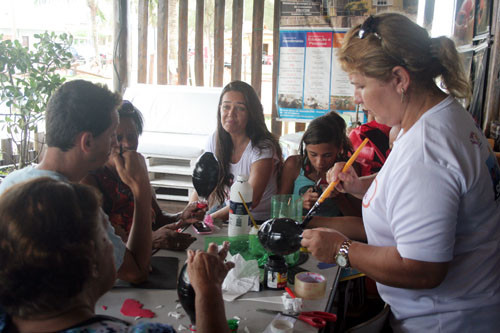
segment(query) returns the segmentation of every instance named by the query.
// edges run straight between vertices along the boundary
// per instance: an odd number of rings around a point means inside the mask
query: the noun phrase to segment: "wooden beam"
[[[278,139],[282,134],[282,122],[277,120],[279,117],[277,110],[276,100],[277,92],[277,79],[278,75],[279,53],[279,29],[280,9],[280,5],[281,1],[275,1],[274,4],[273,27],[273,60],[272,83],[272,108],[271,127],[271,131]]]
[[[214,19],[214,79],[213,83],[214,87],[220,87],[223,85],[224,73],[224,24],[225,4],[225,0],[215,0]]]
[[[168,84],[168,0],[158,0],[158,13],[157,28],[158,32],[157,45],[157,84]]]
[[[500,0],[495,0],[492,7],[492,21],[491,32],[493,36],[493,42],[491,46],[489,62],[489,69],[487,75],[487,81],[483,122],[482,126],[485,132],[488,134],[490,129],[491,121],[496,120],[500,120],[500,43]]]
[[[117,45],[113,51],[113,63],[114,67],[113,76],[113,84],[114,90],[122,94],[128,85],[128,70],[127,47],[128,34],[127,7],[128,0],[118,0],[113,2],[114,22],[114,45]]]
[[[252,39],[251,58],[251,83],[253,87],[257,93],[260,98],[261,95],[262,73],[262,56],[263,28],[264,6],[264,0],[254,0],[253,7]]]
[[[180,0],[179,3],[179,28],[178,35],[179,33],[178,62],[178,85],[187,85],[188,73],[188,0]]]
[[[194,66],[195,76],[195,82],[196,86],[204,86],[204,74],[203,39],[204,10],[204,0],[196,0],[196,11],[195,34],[195,62]]]
[[[138,83],[146,83],[147,77],[147,67],[148,63],[147,54],[147,48],[148,26],[148,0],[139,0],[138,7],[138,77],[137,79]]]
[[[241,80],[242,64],[242,38],[243,16],[244,0],[233,0],[232,30],[232,44],[231,67],[231,81]]]

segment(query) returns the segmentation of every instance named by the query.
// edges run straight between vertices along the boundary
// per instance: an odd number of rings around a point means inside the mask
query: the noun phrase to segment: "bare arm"
[[[152,228],[151,203],[152,193],[147,172],[147,168],[143,156],[133,151],[124,151],[121,157],[118,153],[112,156],[118,173],[123,182],[129,186],[134,196],[134,211],[133,222],[127,243],[127,249],[125,254],[123,263],[118,270],[118,277],[127,281],[137,283],[146,280],[148,276],[151,256],[152,242]]]
[[[357,242],[353,242],[349,250],[349,260],[352,267],[364,273],[376,281],[389,286],[413,289],[425,289],[437,287],[444,279],[447,273],[448,263],[444,262],[439,263],[419,261],[401,257],[396,247],[380,247]],[[331,229],[319,228],[304,231],[303,236],[302,245],[308,248],[318,260],[325,262],[333,263],[336,254],[338,253],[341,243],[348,238],[337,231]]]
[[[274,171],[274,162],[272,158],[266,158],[257,161],[253,163],[250,167],[250,174],[248,182],[249,182],[253,189],[252,208],[257,207],[261,200],[266,187],[271,178]]]
[[[316,228],[321,227],[335,230],[341,233],[351,239],[359,241],[367,241],[366,235],[362,218],[355,216],[329,217],[315,216],[311,221],[308,226],[308,228]]]
[[[195,302],[196,312],[196,325],[199,332],[215,333],[222,332],[229,332],[229,328],[227,324],[225,313],[221,285],[228,271],[235,265],[232,262],[224,263],[225,258],[230,244],[226,241],[221,251],[217,254],[217,246],[214,242],[209,245],[207,252],[198,251],[194,252],[190,250],[188,252],[188,272],[190,280],[196,294]]]
[[[299,155],[294,155],[287,158],[283,166],[282,173],[281,171],[280,186],[277,194],[292,194],[294,189],[294,183],[300,172],[300,159]]]

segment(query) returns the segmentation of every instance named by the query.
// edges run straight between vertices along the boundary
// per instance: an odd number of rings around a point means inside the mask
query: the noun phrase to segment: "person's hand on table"
[[[229,242],[224,242],[222,249],[218,252],[217,244],[211,242],[206,252],[198,250],[196,251],[188,250],[187,255],[188,255],[187,262],[188,264],[187,269],[190,281],[196,293],[203,293],[206,289],[211,290],[214,288],[220,289],[223,282],[229,270],[234,267],[234,262],[223,262],[229,250]]]
[[[187,249],[196,239],[187,233],[180,233],[172,230],[167,226],[162,227],[157,230],[153,232],[152,238],[153,248],[156,249],[164,249],[182,251]]]
[[[202,208],[198,208],[198,202],[190,202],[184,209],[181,213],[180,218],[181,223],[184,225],[188,224],[192,224],[203,220],[207,210],[207,207]]]
[[[329,263],[335,263],[335,257],[339,250],[342,242],[349,239],[347,237],[335,230],[326,228],[316,228],[314,229],[308,229],[303,232],[302,237],[301,245],[309,250],[315,258],[322,262]]]

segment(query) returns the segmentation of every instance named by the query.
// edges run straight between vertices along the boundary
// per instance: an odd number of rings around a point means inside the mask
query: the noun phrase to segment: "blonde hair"
[[[392,69],[396,66],[402,66],[408,70],[413,82],[422,87],[426,87],[440,77],[444,88],[454,97],[469,99],[471,94],[471,87],[463,69],[461,61],[453,41],[446,37],[430,38],[428,32],[405,16],[398,13],[383,13],[370,18],[372,25],[370,30],[366,29],[363,38],[359,38],[359,30],[366,27],[362,25],[352,28],[346,35],[342,46],[338,52],[338,59],[344,71],[349,72],[357,72],[369,77],[385,81],[389,80]]]

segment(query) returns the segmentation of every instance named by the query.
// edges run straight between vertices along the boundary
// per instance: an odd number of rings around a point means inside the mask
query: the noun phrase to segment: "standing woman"
[[[352,241],[352,232],[339,222],[334,229],[304,230],[302,242],[318,259],[329,262],[335,261],[342,267],[352,266],[375,280],[381,297],[391,306],[391,325],[395,332],[479,332],[496,331],[500,323],[500,169],[485,138],[469,114],[455,98],[469,98],[470,88],[453,42],[448,37],[430,38],[428,32],[401,14],[385,13],[370,17],[361,25],[348,31],[338,55],[340,62],[355,88],[355,101],[374,115],[377,122],[390,126],[401,126],[401,130],[385,163],[377,175],[358,178],[351,167],[346,173],[340,173],[343,163],[337,163],[329,173],[329,181],[340,179],[339,189],[363,198],[363,222],[368,244]],[[441,80],[445,93],[434,83],[437,78]]]
[[[229,188],[239,175],[248,175],[253,191],[251,211],[256,220],[263,221],[270,217],[271,196],[277,193],[277,175],[282,162],[282,152],[277,140],[266,127],[262,105],[254,89],[246,83],[241,81],[233,81],[224,87],[220,99],[218,108],[217,129],[207,141],[206,151],[214,153],[219,165],[219,177],[217,185],[211,196],[212,201],[219,205],[226,205],[213,213],[212,218],[228,219],[229,209],[227,202],[229,198]],[[198,195],[194,191],[191,201],[198,200]]]

